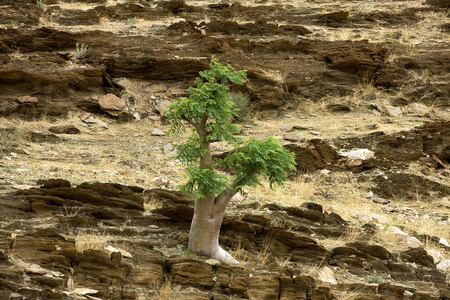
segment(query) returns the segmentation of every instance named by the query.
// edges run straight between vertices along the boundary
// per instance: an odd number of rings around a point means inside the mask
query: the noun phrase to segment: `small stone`
[[[418,239],[414,237],[408,236],[402,240],[402,243],[405,247],[410,248],[416,248],[423,247],[423,243],[418,240]]]
[[[449,243],[448,242],[448,241],[443,238],[440,238],[439,243],[447,247],[450,247]]]
[[[152,180],[151,181],[152,184],[156,186],[166,186],[166,187],[170,185],[169,181],[168,180],[164,178],[159,176],[160,177],[157,177]]]
[[[38,98],[37,97],[27,96],[22,96],[17,98],[18,101],[23,104],[28,103],[36,103],[38,102]]]
[[[322,169],[320,172],[321,175],[326,176],[330,174],[331,172],[331,171],[326,169]]]
[[[214,259],[210,258],[212,259],[208,259],[204,262],[212,266],[216,266],[221,265],[220,261],[216,260],[218,259]]]
[[[33,188],[36,186],[26,185],[13,185],[12,187],[13,189],[22,190],[27,190],[31,188]]]
[[[113,116],[118,116],[120,112],[124,111],[126,108],[126,104],[124,100],[120,98],[113,94],[107,94],[100,97],[99,104],[101,109],[106,112]]]
[[[108,128],[108,124],[105,122],[101,120],[97,120],[97,125],[99,128],[100,129],[106,129]]]
[[[160,129],[156,127],[154,127],[151,131],[151,135],[154,136],[165,136],[166,134],[165,132]]]
[[[310,134],[318,136],[319,135],[321,135],[321,132],[315,131],[311,131]]]
[[[434,261],[435,264],[440,263],[438,262],[442,261],[443,257],[441,253],[438,250],[430,249],[428,251],[427,249],[427,254],[433,257]]]
[[[141,119],[141,117],[139,113],[137,112],[136,111],[133,115],[133,117],[136,121],[140,121]]]
[[[442,112],[435,108],[432,108],[428,113],[428,117],[433,120],[440,120],[449,121],[450,119],[450,117],[449,117]]]
[[[74,294],[81,295],[94,295],[98,293],[98,291],[94,289],[86,288],[77,288],[71,292]]]
[[[337,282],[335,278],[334,273],[329,267],[325,266],[318,271],[318,278],[320,281],[329,283],[336,286]]]
[[[173,158],[177,156],[177,152],[176,150],[171,143],[169,143],[164,146],[163,147],[163,151],[166,158]]]
[[[32,264],[24,269],[26,273],[36,274],[40,274],[42,275],[47,273],[49,271],[36,264]]]
[[[63,125],[61,126],[54,126],[49,128],[49,131],[56,134],[79,134],[81,131],[79,129],[72,125]]]
[[[374,157],[374,152],[368,149],[353,149],[349,151],[343,149],[343,150],[338,151],[341,156],[347,157],[347,167],[351,168],[357,166],[361,165],[366,161]]]
[[[29,150],[25,149],[23,149],[22,152],[27,155],[31,155],[31,152]]]
[[[450,272],[450,260],[448,259],[444,259],[440,261],[441,262],[436,265],[436,268],[444,272]]]
[[[413,103],[409,106],[408,111],[411,113],[420,116],[424,116],[428,113],[429,109],[428,107],[423,104],[417,103]]]
[[[390,200],[385,199],[381,198],[377,198],[379,197],[375,198],[372,200],[374,203],[381,204],[385,205],[390,203]]]
[[[393,117],[397,116],[401,116],[403,112],[402,112],[401,108],[386,105],[384,106],[386,114]]]
[[[128,252],[122,249],[116,248],[112,246],[108,246],[104,249],[110,253],[118,252],[124,257],[128,258],[132,258],[132,255]]]

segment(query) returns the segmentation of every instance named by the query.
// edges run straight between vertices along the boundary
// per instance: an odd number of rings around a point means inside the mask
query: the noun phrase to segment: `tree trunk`
[[[190,230],[188,248],[196,254],[210,257],[216,259],[222,263],[231,264],[237,264],[238,262],[227,252],[220,247],[219,242],[219,234],[224,215],[224,209],[218,209],[214,203],[214,199],[198,199],[195,203],[194,214]]]

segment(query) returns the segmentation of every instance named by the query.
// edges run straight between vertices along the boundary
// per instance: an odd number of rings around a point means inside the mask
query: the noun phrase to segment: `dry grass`
[[[86,250],[90,249],[95,250],[104,250],[108,246],[108,242],[111,238],[110,236],[104,233],[92,231],[90,232],[81,232],[81,230],[75,238],[75,247],[77,252],[81,253]]]

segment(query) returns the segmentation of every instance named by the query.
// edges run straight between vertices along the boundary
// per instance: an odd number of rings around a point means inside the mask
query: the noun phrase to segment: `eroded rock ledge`
[[[329,248],[322,246],[323,239],[343,237],[351,226],[337,214],[325,212],[319,204],[306,203],[301,207],[283,207],[273,204],[258,205],[233,203],[222,227],[221,244],[230,249],[237,249],[246,255],[238,258],[244,262],[236,266],[221,265],[213,260],[196,256],[185,249],[192,212],[192,200],[178,192],[160,189],[146,190],[138,187],[101,183],[84,183],[74,188],[67,180],[53,179],[40,182],[42,186],[5,195],[0,198],[1,215],[0,244],[0,296],[5,299],[18,299],[24,297],[31,299],[71,299],[76,296],[80,299],[138,299],[155,297],[171,290],[169,284],[177,291],[177,296],[186,299],[227,299],[231,296],[247,299],[333,299],[344,293],[352,293],[363,299],[450,299],[450,290],[445,273],[437,269],[432,257],[422,248],[414,248],[398,253],[394,253],[371,241],[376,228],[366,225],[357,240]],[[95,240],[106,238],[110,246],[99,249],[80,249],[76,239],[87,234]],[[334,270],[338,283],[331,284],[309,276],[308,267]],[[383,283],[368,283],[374,274],[384,279]],[[350,284],[345,281],[345,276],[362,279]]]

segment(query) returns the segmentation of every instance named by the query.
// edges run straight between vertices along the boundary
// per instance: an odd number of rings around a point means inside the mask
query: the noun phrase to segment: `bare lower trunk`
[[[189,237],[189,244],[188,246],[190,250],[197,254],[207,256],[216,259],[222,263],[231,264],[237,264],[238,262],[227,252],[219,246],[219,234],[223,219],[224,214],[224,210],[217,210],[213,202],[202,199],[196,200],[193,219],[191,225]]]

